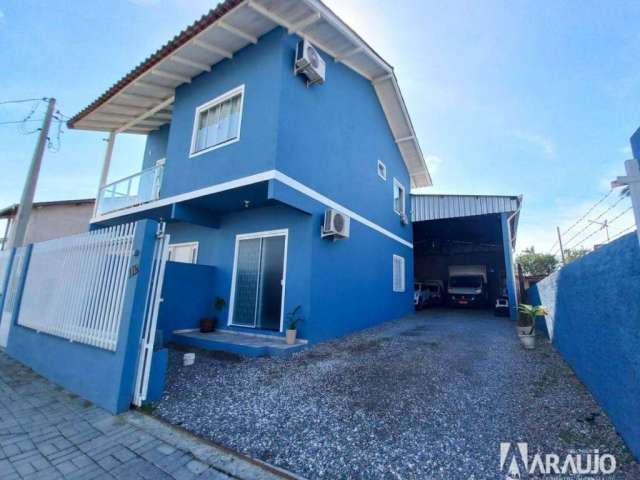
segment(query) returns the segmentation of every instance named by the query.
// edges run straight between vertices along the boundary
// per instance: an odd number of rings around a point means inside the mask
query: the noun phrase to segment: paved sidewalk
[[[236,455],[230,451],[209,444],[187,433],[170,427],[155,419],[134,411],[118,416],[114,416],[89,402],[66,392],[0,352],[0,479],[142,479],[213,479],[218,480],[237,479],[266,480],[291,477],[272,468]]]

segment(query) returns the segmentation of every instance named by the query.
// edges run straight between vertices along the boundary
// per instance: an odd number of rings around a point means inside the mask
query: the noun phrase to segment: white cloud
[[[556,148],[554,142],[549,138],[543,135],[527,131],[513,131],[512,136],[519,141],[533,146],[539,149],[548,158],[554,158],[556,155]]]
[[[630,157],[632,155],[632,151],[631,147],[627,145],[627,146],[622,147],[617,151],[622,154]]]
[[[433,177],[438,171],[443,162],[443,160],[439,157],[435,155],[427,155],[425,158],[426,163],[430,173]]]

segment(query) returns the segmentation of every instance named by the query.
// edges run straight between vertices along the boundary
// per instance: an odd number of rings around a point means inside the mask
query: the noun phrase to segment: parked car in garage
[[[427,307],[438,306],[443,303],[444,282],[437,280],[429,280],[421,282],[414,282],[414,305],[417,310]]]
[[[478,307],[483,308],[487,306],[488,298],[486,267],[485,265],[466,265],[462,266],[449,266],[449,278],[447,291],[448,297],[448,303],[453,306],[468,307]]]

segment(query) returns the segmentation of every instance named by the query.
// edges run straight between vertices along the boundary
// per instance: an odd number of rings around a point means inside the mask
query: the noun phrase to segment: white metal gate
[[[133,251],[136,223],[129,223],[34,244],[28,266],[17,324],[22,326],[77,342],[112,351],[116,351],[128,271]]]
[[[160,304],[166,263],[168,258],[170,236],[164,232],[165,224],[160,222],[154,249],[152,270],[147,292],[142,332],[141,337],[133,404],[141,407],[147,396],[155,340],[157,321]]]

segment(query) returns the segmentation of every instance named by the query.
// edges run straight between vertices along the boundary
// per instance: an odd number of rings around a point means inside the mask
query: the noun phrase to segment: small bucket
[[[183,366],[190,366],[194,364],[195,360],[195,353],[185,353],[183,356]]]

